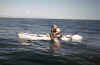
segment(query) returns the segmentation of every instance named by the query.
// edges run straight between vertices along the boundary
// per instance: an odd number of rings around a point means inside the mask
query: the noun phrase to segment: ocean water
[[[16,18],[0,18],[0,65],[100,65],[100,20],[68,20],[58,19],[60,20],[52,19],[34,19]],[[20,42],[19,41],[19,37],[18,39],[17,33],[21,32],[25,32],[32,33],[41,34],[50,33],[50,29],[52,24],[55,24],[59,26],[57,27],[60,27],[64,35],[65,34],[72,34],[76,33],[81,35],[85,38],[84,39],[81,43],[61,43],[61,49],[60,53],[61,53],[59,56],[55,56],[48,52],[49,48],[50,41],[32,41],[32,45],[24,45]]]

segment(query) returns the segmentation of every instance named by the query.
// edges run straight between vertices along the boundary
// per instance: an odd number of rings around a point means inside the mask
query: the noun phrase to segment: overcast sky
[[[100,0],[0,0],[0,17],[21,17],[25,18],[23,17],[28,18],[49,18],[64,19],[99,19],[100,21]]]

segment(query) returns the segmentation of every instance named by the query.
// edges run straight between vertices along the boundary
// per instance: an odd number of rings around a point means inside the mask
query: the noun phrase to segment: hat
[[[57,25],[54,24],[51,26],[57,28]]]

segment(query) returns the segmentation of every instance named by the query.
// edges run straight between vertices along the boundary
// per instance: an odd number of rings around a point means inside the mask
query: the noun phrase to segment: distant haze
[[[0,17],[13,17],[17,18],[15,17],[20,18],[46,18],[61,19],[99,19],[100,21],[100,0],[0,0]]]

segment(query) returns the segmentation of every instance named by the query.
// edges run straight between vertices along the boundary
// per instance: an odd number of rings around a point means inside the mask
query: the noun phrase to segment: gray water
[[[23,19],[15,18],[0,18],[0,65],[100,65],[100,21],[98,20],[68,20],[58,19],[60,20],[52,19],[27,19],[21,18]],[[61,43],[61,48],[60,55],[58,56],[54,56],[50,53],[48,52],[49,48],[50,41],[32,41],[32,45],[22,45],[21,41],[20,43],[17,34],[19,32],[24,32],[40,34],[50,33],[50,29],[52,24],[56,24],[59,28],[60,27],[64,35],[65,34],[72,34],[76,33],[81,35],[85,38],[84,39],[81,43],[64,43],[66,42]]]

